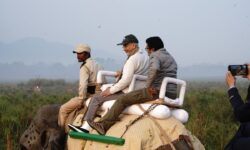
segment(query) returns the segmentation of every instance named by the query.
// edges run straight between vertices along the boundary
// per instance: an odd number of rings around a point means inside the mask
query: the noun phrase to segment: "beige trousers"
[[[65,122],[68,116],[71,112],[77,108],[81,108],[83,104],[83,100],[78,98],[79,97],[75,97],[71,99],[60,107],[59,113],[58,116],[58,125],[63,128],[65,127]]]

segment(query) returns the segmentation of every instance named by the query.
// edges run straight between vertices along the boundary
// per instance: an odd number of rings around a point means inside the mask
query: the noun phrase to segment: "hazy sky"
[[[87,43],[94,49],[106,51],[113,54],[111,57],[118,59],[124,55],[121,50],[116,44],[121,41],[124,35],[131,33],[135,34],[140,41],[140,47],[144,49],[145,45],[145,39],[150,36],[159,36],[164,40],[165,46],[176,59],[179,65],[183,66],[206,63],[213,64],[245,63],[250,61],[250,0],[148,0],[52,0],[0,0],[0,42],[9,43],[27,37],[38,37],[50,41],[58,42],[73,46],[78,43],[82,42]]]

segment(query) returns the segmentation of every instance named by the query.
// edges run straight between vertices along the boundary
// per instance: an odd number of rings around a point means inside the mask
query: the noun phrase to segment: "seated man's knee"
[[[101,105],[103,102],[103,98],[100,94],[96,94],[98,95],[93,96],[91,100],[92,105],[93,104],[96,104]]]
[[[61,106],[59,110],[59,114],[65,113],[66,112],[66,108],[65,104]]]

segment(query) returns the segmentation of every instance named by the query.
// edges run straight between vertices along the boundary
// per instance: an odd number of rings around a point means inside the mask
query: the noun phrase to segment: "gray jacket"
[[[155,88],[159,90],[164,77],[171,77],[176,78],[177,76],[177,64],[173,57],[167,52],[165,48],[162,48],[158,50],[152,53],[151,53],[149,62],[148,78],[147,83],[147,87],[151,87]],[[167,87],[167,92],[174,93],[176,93],[176,88],[178,87],[174,84],[168,84]]]

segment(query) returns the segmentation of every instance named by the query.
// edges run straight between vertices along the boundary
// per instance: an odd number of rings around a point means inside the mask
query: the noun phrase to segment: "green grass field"
[[[27,82],[15,84],[14,83],[8,84],[0,84],[0,149],[5,149],[9,148],[14,149],[18,149],[18,142],[20,136],[28,126],[39,107],[46,104],[62,104],[77,94],[77,83],[67,83],[62,80],[31,80]],[[234,134],[239,125],[233,115],[231,106],[228,100],[227,92],[227,88],[224,82],[198,82],[192,81],[187,84],[187,88],[184,108],[190,113],[190,118],[186,126],[194,135],[198,137],[205,146],[207,150],[221,150]],[[245,97],[246,93],[247,83],[242,82],[237,85],[243,97]],[[40,89],[33,88],[38,84],[40,85]]]

